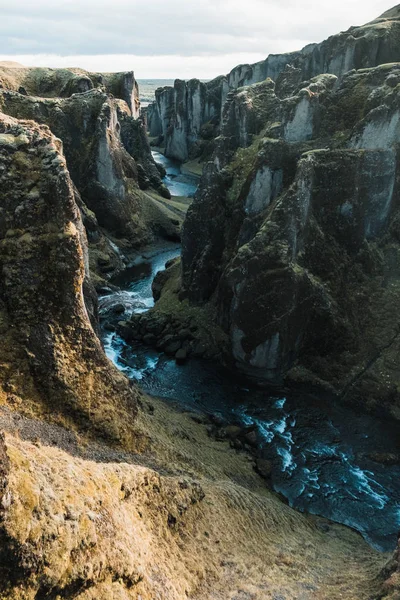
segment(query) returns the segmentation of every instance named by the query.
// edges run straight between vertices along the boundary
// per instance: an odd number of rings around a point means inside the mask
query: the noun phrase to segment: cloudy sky
[[[228,71],[239,63],[260,61],[270,53],[279,53],[298,49],[310,42],[319,41],[334,33],[371,20],[393,6],[388,0],[226,0],[0,0],[0,60],[15,60],[26,65],[49,66],[77,66],[98,71],[135,70],[137,79],[156,78],[195,77],[207,79]]]

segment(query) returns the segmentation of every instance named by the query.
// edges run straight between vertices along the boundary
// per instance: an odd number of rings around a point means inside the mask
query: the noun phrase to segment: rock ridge
[[[209,139],[217,136],[221,125],[222,110],[229,93],[233,90],[261,82],[270,77],[277,85],[277,96],[284,97],[292,94],[293,87],[318,75],[328,73],[335,75],[340,79],[350,70],[374,67],[385,63],[400,62],[400,20],[397,6],[369,23],[358,27],[351,27],[346,31],[332,36],[320,43],[307,45],[299,51],[283,54],[271,54],[265,60],[252,64],[238,65],[228,74],[205,83],[198,80],[183,81],[177,80],[173,87],[160,88],[156,93],[156,101],[147,108],[150,135],[159,138],[158,142],[164,144],[167,156],[181,160],[202,156],[207,159],[210,153]],[[285,87],[282,86],[281,79],[285,79]]]

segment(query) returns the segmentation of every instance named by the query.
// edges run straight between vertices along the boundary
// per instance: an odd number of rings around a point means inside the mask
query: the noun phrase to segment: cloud
[[[178,55],[189,56],[213,56],[236,52],[267,53],[275,46],[281,48],[284,43],[289,51],[293,48],[292,40],[319,41],[328,35],[354,24],[360,24],[377,16],[389,7],[386,0],[365,0],[360,7],[360,0],[338,0],[334,3],[314,0],[305,0],[301,3],[290,0],[211,0],[115,0],[36,0],[17,0],[13,3],[8,0],[0,0],[0,54],[14,55],[28,54],[85,55],[124,54],[140,56]]]

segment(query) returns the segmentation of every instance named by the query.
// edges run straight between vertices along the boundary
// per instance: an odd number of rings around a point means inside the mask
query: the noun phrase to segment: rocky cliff
[[[298,514],[269,492],[244,453],[234,453],[227,443],[212,441],[196,415],[182,414],[155,400],[150,404],[106,358],[89,319],[95,320],[96,305],[88,273],[88,247],[79,207],[81,201],[69,175],[60,140],[46,126],[0,114],[0,173],[1,195],[0,226],[0,526],[0,597],[5,600],[63,599],[76,600],[159,600],[247,598],[261,600],[268,595],[294,597],[317,590],[327,599],[354,598],[365,600],[378,593],[384,578],[392,575],[393,563],[387,565],[388,557],[373,550],[355,533],[321,519]]]
[[[148,108],[150,135],[158,137],[165,147],[166,155],[183,161],[202,155],[209,156],[209,140],[218,134],[221,124],[222,108],[230,91],[271,78],[277,84],[276,93],[282,98],[291,94],[291,88],[281,84],[286,83],[290,72],[290,82],[299,84],[320,74],[327,73],[336,75],[339,79],[350,70],[371,67],[400,60],[400,9],[396,7],[375,20],[360,27],[352,27],[348,30],[331,37],[319,44],[311,44],[296,52],[268,56],[265,60],[251,65],[247,64],[236,67],[227,75],[219,77],[207,83],[202,83],[197,80],[186,82],[177,80],[173,88],[168,87],[157,90],[155,102]]]
[[[398,351],[397,305],[398,299],[398,259],[400,100],[400,65],[392,64],[347,73],[340,82],[335,75],[319,75],[287,99],[278,98],[272,79],[231,93],[225,107],[222,130],[213,159],[205,168],[199,192],[187,218],[183,239],[183,284],[190,301],[197,303],[212,302],[217,308],[217,320],[230,337],[231,353],[238,369],[259,379],[281,381],[286,378],[319,382],[347,399],[399,418],[398,372],[395,357]]]
[[[399,30],[399,7],[362,28],[353,28],[303,52],[301,66],[287,66],[276,78],[229,91],[224,105],[220,135],[216,140],[212,160],[205,165],[199,191],[188,213],[183,232],[182,289],[171,269],[172,283],[166,285],[158,311],[177,316],[187,301],[194,310],[206,309],[205,317],[221,330],[218,344],[211,341],[203,326],[202,343],[208,345],[210,355],[222,354],[235,369],[256,380],[277,384],[285,382],[317,384],[346,401],[400,419],[399,372],[396,359],[399,349],[397,309],[400,289],[398,285],[399,219],[400,63],[391,63],[344,72],[345,68],[397,58],[395,40]],[[337,73],[323,73],[305,81],[305,73],[326,68]]]
[[[161,143],[165,145],[165,155],[180,161],[185,161],[190,157],[196,157],[204,151],[208,141],[217,134],[223,103],[225,99],[226,83],[226,77],[220,77],[212,81],[205,83],[195,79],[188,81],[176,80],[173,88],[167,86],[156,90],[156,100],[147,109],[147,122],[150,136],[158,138]]]
[[[142,120],[137,118],[138,106],[137,85],[131,73],[109,75],[93,74],[78,70],[0,68],[0,110],[14,118],[31,119],[39,123],[48,125],[53,133],[61,140],[70,175],[80,195],[80,204],[90,245],[92,269],[102,276],[123,267],[119,253],[115,249],[115,244],[125,252],[144,245],[159,235],[169,238],[177,238],[179,234],[179,223],[174,212],[168,211],[162,199],[169,198],[170,194],[162,182],[160,173],[153,159]]]
[[[109,439],[127,439],[124,423],[127,417],[133,418],[136,413],[136,398],[124,377],[116,373],[105,356],[90,321],[96,324],[96,297],[89,278],[87,241],[78,205],[79,201],[67,169],[59,140],[53,136],[48,128],[29,121],[17,121],[1,114],[0,123],[0,173],[1,183],[0,248],[1,279],[0,308],[2,336],[1,351],[1,402],[28,414],[45,415],[52,420],[89,430]]]

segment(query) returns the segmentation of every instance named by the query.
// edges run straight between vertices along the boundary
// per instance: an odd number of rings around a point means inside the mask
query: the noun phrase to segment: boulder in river
[[[185,349],[181,348],[176,352],[175,357],[177,364],[183,364],[186,362],[187,358],[188,357],[187,352]]]

